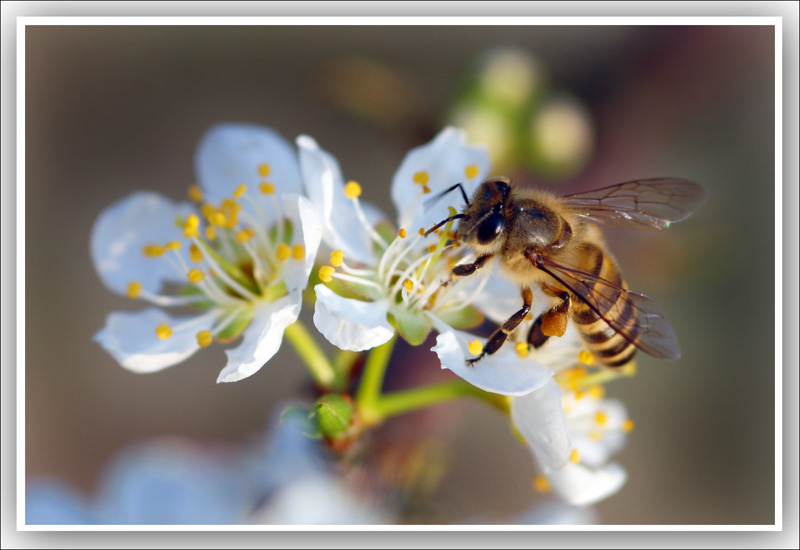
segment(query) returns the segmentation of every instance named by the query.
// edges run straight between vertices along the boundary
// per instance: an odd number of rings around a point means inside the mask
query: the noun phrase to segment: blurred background
[[[193,151],[203,133],[216,122],[239,121],[271,125],[288,139],[308,133],[340,160],[346,177],[361,182],[365,198],[392,213],[388,183],[406,152],[450,123],[466,128],[472,141],[489,144],[497,173],[567,194],[639,178],[674,176],[702,182],[712,198],[696,215],[664,232],[607,232],[631,287],[659,301],[673,323],[682,345],[683,360],[668,363],[640,355],[638,376],[610,384],[606,394],[623,400],[637,425],[619,458],[630,476],[622,491],[596,507],[600,521],[612,524],[770,524],[774,522],[775,363],[774,352],[774,33],[771,26],[308,27],[30,26],[26,27],[26,321],[26,479],[57,478],[89,494],[97,490],[105,467],[127,445],[167,434],[234,443],[264,431],[274,408],[288,397],[310,395],[306,372],[287,346],[265,368],[243,382],[219,385],[214,381],[225,360],[222,346],[212,346],[184,363],[152,375],[136,375],[121,368],[91,339],[111,310],[137,307],[105,289],[93,270],[88,247],[91,225],[102,210],[134,190],[151,189],[180,200],[193,180]],[[542,499],[528,483],[535,473],[530,454],[510,433],[506,418],[478,402],[458,402],[389,422],[373,436],[374,457],[391,479],[399,470],[424,479],[423,489],[401,520],[412,523],[511,522]],[[386,384],[403,388],[443,376],[428,343],[413,350],[400,343]],[[414,461],[432,464],[429,475],[414,474]],[[311,326],[310,310],[302,318]]]

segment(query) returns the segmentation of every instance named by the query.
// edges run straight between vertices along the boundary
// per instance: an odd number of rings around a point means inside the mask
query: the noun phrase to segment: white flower
[[[115,312],[109,315],[104,327],[94,338],[124,367],[136,372],[153,372],[181,362],[214,340],[228,342],[242,334],[242,342],[227,351],[228,360],[217,382],[232,382],[254,374],[278,351],[285,329],[297,320],[301,305],[301,292],[306,285],[322,235],[310,202],[300,195],[302,188],[296,153],[290,144],[269,128],[238,124],[214,126],[201,140],[196,156],[196,169],[199,185],[190,188],[190,195],[197,204],[177,203],[154,192],[137,192],[119,201],[100,215],[91,234],[91,257],[101,279],[110,290],[157,306],[133,312]],[[194,310],[194,315],[174,316],[161,307],[188,306]]]
[[[361,187],[355,182],[345,182],[336,159],[305,135],[298,138],[301,169],[305,186],[323,225],[323,241],[331,250],[331,265],[320,268],[320,278],[331,286],[319,285],[315,287],[317,299],[314,321],[317,328],[329,341],[341,349],[360,351],[378,346],[390,340],[396,331],[414,345],[420,344],[432,328],[440,332],[435,348],[444,366],[483,390],[508,395],[520,395],[542,386],[553,374],[548,368],[530,361],[520,362],[515,354],[503,351],[469,368],[465,360],[477,354],[470,352],[471,336],[457,330],[479,324],[481,317],[470,305],[487,279],[478,275],[453,281],[449,286],[442,286],[456,263],[471,260],[468,254],[453,253],[454,244],[447,244],[452,236],[452,222],[426,237],[424,232],[454,213],[452,205],[463,201],[458,190],[432,204],[425,201],[460,182],[469,196],[488,174],[489,161],[485,148],[467,145],[462,131],[447,127],[432,141],[409,152],[394,176],[390,192],[398,214],[395,229],[375,207],[360,201]]]

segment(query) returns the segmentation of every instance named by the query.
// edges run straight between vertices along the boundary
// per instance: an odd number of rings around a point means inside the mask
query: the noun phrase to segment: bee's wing
[[[674,222],[683,220],[705,203],[708,197],[708,192],[703,186],[687,180],[679,179],[662,178],[627,182],[587,192],[564,196],[561,200],[578,215],[605,225],[619,227],[635,227],[653,229],[664,229]]]
[[[536,267],[552,276],[588,305],[598,316],[628,341],[644,352],[656,357],[668,359],[680,359],[680,348],[674,330],[657,303],[643,294],[632,292],[601,278],[576,268],[562,265],[536,254],[532,254],[527,256]],[[629,308],[635,313],[635,323],[630,324],[631,315]]]

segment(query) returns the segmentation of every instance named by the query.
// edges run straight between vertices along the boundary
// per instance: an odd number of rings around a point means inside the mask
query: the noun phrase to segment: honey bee
[[[454,238],[474,251],[477,257],[473,262],[455,266],[444,286],[457,278],[471,275],[496,257],[503,274],[521,288],[523,306],[491,334],[480,356],[467,361],[471,364],[499,350],[513,331],[527,318],[532,306],[532,288],[537,285],[556,302],[534,321],[527,338],[528,343],[535,348],[542,346],[550,336],[563,336],[569,319],[576,325],[587,348],[602,365],[620,367],[632,359],[637,349],[656,357],[668,359],[680,359],[680,348],[674,331],[658,304],[646,296],[629,290],[616,261],[607,248],[598,225],[652,229],[662,229],[689,216],[706,201],[708,194],[704,187],[686,180],[661,178],[627,182],[587,192],[559,197],[543,190],[519,189],[506,178],[498,177],[481,183],[470,200],[460,183],[436,196],[436,199],[459,187],[466,204],[463,210],[431,228],[429,232],[452,220],[460,220]]]

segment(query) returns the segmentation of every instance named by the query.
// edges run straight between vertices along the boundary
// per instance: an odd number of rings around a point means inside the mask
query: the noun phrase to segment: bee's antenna
[[[424,204],[425,208],[429,208],[443,197],[449,193],[457,188],[461,191],[462,196],[467,207],[471,206],[469,200],[465,191],[463,187],[462,183],[457,183],[451,187],[441,192],[426,200]]]
[[[425,232],[424,236],[426,237],[440,227],[451,221],[458,219],[461,219],[467,217],[463,214],[459,213],[449,217],[442,221],[438,223],[434,226]]]

